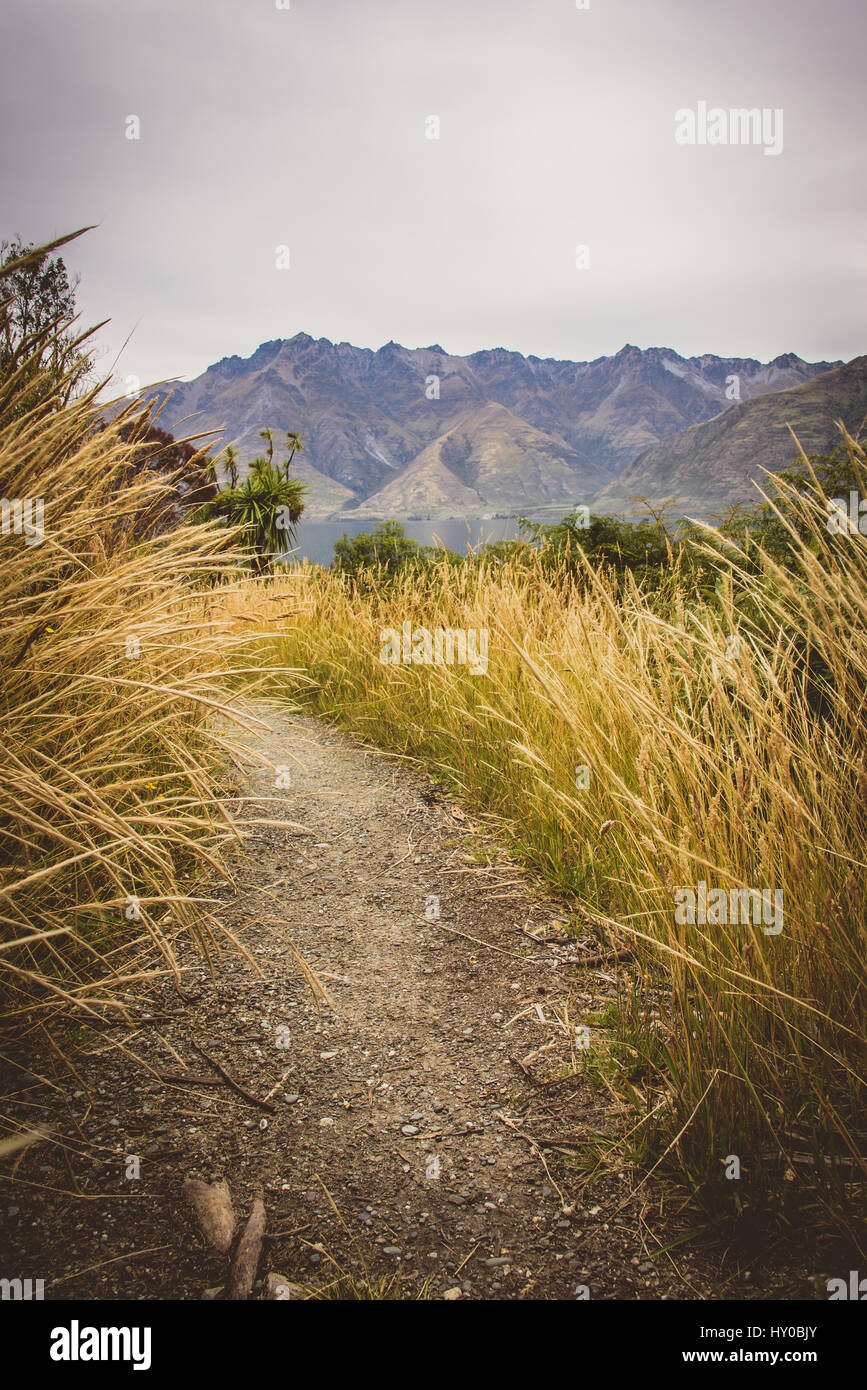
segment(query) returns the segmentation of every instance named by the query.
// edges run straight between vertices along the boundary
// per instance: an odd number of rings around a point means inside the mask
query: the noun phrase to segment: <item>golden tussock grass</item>
[[[212,526],[185,525],[142,539],[135,524],[171,502],[170,480],[145,471],[128,481],[139,447],[120,438],[122,418],[98,431],[96,393],[63,402],[62,382],[54,396],[32,389],[41,382],[34,356],[0,382],[0,498],[44,503],[41,534],[16,533],[11,507],[0,540],[0,860],[0,996],[5,1026],[25,1026],[35,1010],[97,1011],[123,1009],[130,985],[155,971],[180,978],[175,942],[193,943],[206,959],[238,945],[211,910],[208,885],[226,872],[225,849],[243,836],[225,805],[232,792],[230,721],[251,722],[232,708],[232,689],[257,679],[250,632],[214,610],[208,598],[219,581],[224,605],[245,585],[233,536]]]
[[[787,491],[786,504],[804,529],[791,566],[707,535],[718,573],[714,595],[705,598],[675,572],[656,594],[586,568],[578,584],[533,560],[435,566],[360,585],[337,573],[309,567],[302,571],[304,610],[278,646],[280,661],[306,668],[315,681],[314,707],[354,733],[420,762],[509,826],[515,849],[581,909],[634,945],[637,969],[621,984],[621,1056],[630,1058],[626,1091],[637,1106],[630,1143],[640,1163],[664,1152],[694,1194],[719,1211],[809,1215],[819,1230],[835,1230],[860,1243],[864,1187],[864,1029],[867,902],[864,886],[867,811],[867,537],[828,534],[824,499]],[[382,664],[385,631],[408,621],[416,627],[489,630],[488,674],[471,675],[466,665]],[[710,889],[783,891],[782,931],[767,933],[764,921],[678,922],[675,894],[704,881]],[[262,581],[258,599],[276,605],[288,578]],[[725,1180],[725,1160],[739,1156],[742,1180]],[[864,449],[847,437],[853,467],[864,470]]]

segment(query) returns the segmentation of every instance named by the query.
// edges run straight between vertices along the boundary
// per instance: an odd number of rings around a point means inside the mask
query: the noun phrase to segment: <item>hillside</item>
[[[472,516],[525,509],[546,504],[570,506],[592,494],[603,470],[583,460],[577,453],[499,404],[489,403],[461,414],[455,425],[421,451],[408,468],[363,502],[365,515],[382,517],[421,516],[438,519],[455,515],[456,505],[461,515]]]
[[[637,497],[658,504],[670,498],[693,515],[706,517],[729,508],[734,502],[759,500],[755,484],[764,485],[764,470],[779,471],[796,457],[798,450],[792,436],[793,430],[806,453],[827,453],[841,441],[837,421],[856,432],[867,414],[867,356],[861,356],[802,385],[766,394],[727,409],[705,423],[687,428],[675,437],[644,451],[616,480],[599,491],[593,500],[594,509],[604,513],[628,509]]]

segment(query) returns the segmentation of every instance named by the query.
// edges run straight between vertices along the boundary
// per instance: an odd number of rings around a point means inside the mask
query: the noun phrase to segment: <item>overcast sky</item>
[[[100,337],[102,367],[143,379],[195,375],[216,359],[301,331],[375,348],[390,340],[464,353],[492,346],[579,360],[614,352],[625,343],[766,359],[788,350],[810,359],[849,358],[867,350],[864,121],[867,9],[862,0],[594,0],[585,11],[572,0],[292,0],[288,10],[276,0],[4,0],[0,72],[0,236],[43,241],[89,222],[99,227],[69,250],[67,262],[81,274],[80,303],[87,321],[112,318]],[[761,145],[678,145],[674,113],[704,101],[711,107],[783,109],[783,153],[768,156]],[[289,270],[276,267],[276,247],[289,246]],[[126,139],[129,116],[140,118],[140,140]],[[589,247],[589,269],[575,267],[578,245]]]

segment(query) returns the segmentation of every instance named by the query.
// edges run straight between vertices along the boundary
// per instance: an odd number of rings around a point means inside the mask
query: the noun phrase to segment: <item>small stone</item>
[[[462,1298],[463,1294],[462,1287],[456,1286],[445,1291],[442,1296],[445,1301],[456,1301]]]
[[[334,1119],[331,1117],[322,1117],[319,1122],[320,1127],[333,1127],[335,1123]]]
[[[419,1132],[417,1126],[410,1124],[401,1125],[401,1133],[408,1137],[416,1136]]]
[[[401,1248],[391,1245],[383,1248],[383,1253],[390,1256],[401,1256]]]
[[[272,1271],[267,1277],[265,1283],[263,1297],[268,1300],[275,1301],[285,1301],[295,1298],[304,1297],[304,1291],[301,1285],[292,1282],[283,1275]]]
[[[444,1108],[443,1102],[439,1100],[435,1100],[433,1103],[432,1108],[435,1113],[440,1113]]]

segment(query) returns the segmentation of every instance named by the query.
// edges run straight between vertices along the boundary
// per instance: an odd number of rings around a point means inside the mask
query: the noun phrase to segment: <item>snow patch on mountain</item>
[[[365,452],[391,469],[395,469],[399,466],[391,462],[379,447],[373,434],[369,430],[365,437]]]
[[[669,358],[663,358],[662,365],[668,372],[679,379],[688,381],[693,386],[707,394],[717,397],[721,395],[720,388],[705,378],[701,373],[691,370],[688,364],[677,362]]]

